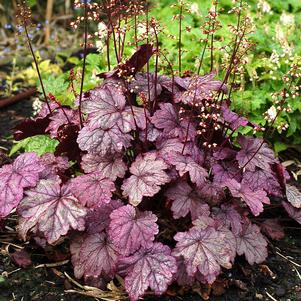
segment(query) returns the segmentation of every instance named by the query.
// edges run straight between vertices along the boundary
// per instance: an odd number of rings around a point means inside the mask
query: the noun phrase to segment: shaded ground
[[[173,301],[177,300],[190,301],[202,300],[223,301],[245,301],[258,300],[301,301],[301,229],[296,223],[289,221],[285,228],[287,235],[284,241],[276,242],[271,242],[269,248],[269,256],[266,262],[261,265],[249,266],[242,256],[236,260],[235,267],[230,271],[224,271],[219,280],[211,289],[205,286],[196,288],[194,293],[191,289],[180,289],[176,287],[171,287],[166,296],[161,297],[147,296],[145,300]],[[14,221],[9,221],[5,228],[0,226],[0,301],[18,300],[27,301],[33,300],[54,301],[70,301],[95,300],[95,298],[67,292],[65,291],[78,288],[72,281],[67,279],[64,272],[73,277],[70,263],[53,267],[46,267],[34,268],[41,264],[56,263],[62,260],[58,254],[54,255],[39,248],[35,248],[33,244],[25,244],[19,241],[14,230]],[[31,115],[31,100],[25,100],[0,111],[0,146],[6,148],[12,146],[9,138],[12,134],[12,129],[20,120]],[[31,256],[32,266],[26,269],[20,268],[14,264],[10,256],[19,246],[26,249]],[[209,299],[208,294],[211,290],[211,295]]]

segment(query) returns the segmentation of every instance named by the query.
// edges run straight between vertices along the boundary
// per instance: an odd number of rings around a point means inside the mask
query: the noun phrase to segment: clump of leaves
[[[159,55],[157,46],[146,44],[140,46],[131,58],[120,64],[112,71],[102,74],[103,82],[93,90],[81,92],[74,107],[63,106],[51,96],[36,118],[18,126],[15,138],[22,139],[35,135],[48,134],[58,142],[54,154],[47,153],[39,157],[35,153],[29,152],[22,154],[11,164],[4,165],[0,170],[0,217],[5,218],[15,208],[19,218],[19,233],[24,240],[35,235],[44,244],[57,244],[69,237],[74,275],[79,278],[99,277],[108,282],[118,275],[124,278],[124,287],[131,300],[138,300],[149,288],[157,295],[164,293],[170,284],[191,285],[198,283],[213,283],[223,269],[230,269],[237,255],[243,255],[250,264],[263,262],[267,256],[267,238],[261,231],[273,238],[281,238],[281,227],[277,221],[269,222],[256,219],[270,204],[283,206],[290,216],[300,222],[301,198],[298,190],[287,183],[289,176],[264,139],[234,134],[241,127],[250,126],[257,132],[261,128],[230,110],[230,99],[223,98],[227,91],[226,81],[215,80],[215,72],[204,75],[169,76],[140,71],[153,54]]]

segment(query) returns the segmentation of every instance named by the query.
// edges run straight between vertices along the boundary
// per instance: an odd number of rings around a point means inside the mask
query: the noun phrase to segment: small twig
[[[281,252],[276,251],[276,255],[277,254],[288,261],[294,265],[298,267],[301,267],[301,265],[291,260],[287,257],[280,253]]]
[[[0,241],[0,243],[10,246],[12,246],[19,249],[22,249],[25,248],[12,243],[3,241]]]
[[[21,270],[21,268],[18,268],[10,272],[7,272],[7,276],[8,276]]]
[[[83,286],[72,278],[65,272],[64,273],[64,274],[67,278],[69,280],[78,287],[84,290],[85,290],[84,286]]]
[[[63,260],[65,261],[61,261],[56,263],[51,263],[41,264],[35,267],[35,269],[42,268],[50,268],[64,265],[70,261],[68,260]]]
[[[272,296],[272,295],[267,292],[266,291],[267,296],[274,301],[279,301]]]

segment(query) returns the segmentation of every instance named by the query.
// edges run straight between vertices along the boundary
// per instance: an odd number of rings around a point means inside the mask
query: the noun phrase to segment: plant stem
[[[50,105],[47,97],[46,94],[44,86],[40,72],[37,60],[33,50],[31,42],[25,22],[23,24],[26,36],[30,50],[32,56],[34,61],[35,66],[37,71],[43,94],[44,98],[48,108],[50,115],[52,115],[52,113]]]
[[[179,74],[181,77],[181,73],[182,63],[181,61],[182,57],[182,50],[181,46],[182,42],[182,20],[183,10],[183,6],[182,3],[180,7],[179,24],[179,39],[178,52]]]
[[[81,128],[82,126],[83,128],[82,112],[81,108],[82,102],[83,89],[85,73],[86,59],[87,46],[88,28],[88,24],[87,5],[87,0],[85,0],[84,21],[84,53],[83,64],[82,73],[80,90],[79,101],[79,105],[78,109],[80,121]]]

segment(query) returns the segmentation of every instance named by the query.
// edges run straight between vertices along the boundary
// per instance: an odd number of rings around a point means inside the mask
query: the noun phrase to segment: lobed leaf
[[[108,231],[110,238],[121,254],[125,255],[129,255],[136,251],[141,247],[145,248],[149,248],[153,245],[154,237],[159,231],[158,227],[156,223],[157,219],[156,215],[149,211],[140,212],[134,207],[130,205],[127,205],[114,210],[110,215],[111,220]]]
[[[71,228],[77,230],[81,231],[85,229],[85,218],[87,211],[71,193],[69,187],[65,185],[61,186],[58,181],[48,180],[41,180],[37,186],[38,187],[26,191],[26,196],[19,205],[18,209],[18,213],[23,219],[20,225],[20,230],[24,240],[27,233],[31,228],[42,233],[50,244],[55,243],[61,236],[66,234]],[[25,231],[21,228],[25,226]]]
[[[130,167],[131,176],[123,182],[122,188],[124,196],[129,198],[130,204],[137,206],[142,200],[143,196],[152,196],[156,194],[160,190],[160,186],[169,182],[170,178],[164,170],[168,168],[167,164],[161,159],[158,159],[156,153],[147,153],[143,155],[145,156],[140,155],[136,158],[135,162]]]

